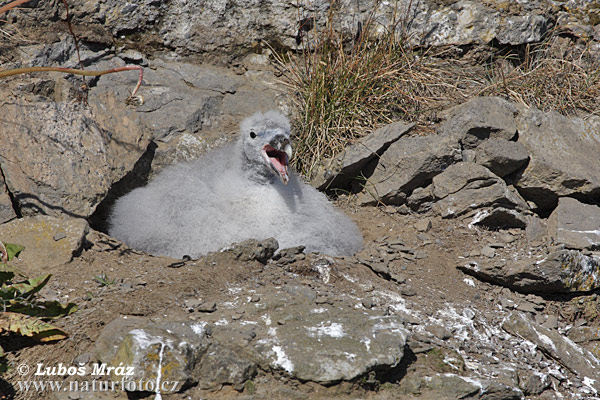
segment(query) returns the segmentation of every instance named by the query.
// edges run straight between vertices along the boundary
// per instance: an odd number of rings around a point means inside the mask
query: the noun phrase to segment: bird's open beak
[[[277,173],[283,184],[287,184],[289,182],[288,167],[289,160],[292,156],[292,147],[287,139],[282,142],[276,144],[279,149],[276,148],[269,144],[263,146],[262,151],[263,157],[269,166]]]

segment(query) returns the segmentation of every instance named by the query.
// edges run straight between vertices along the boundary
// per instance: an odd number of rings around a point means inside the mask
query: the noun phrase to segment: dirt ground
[[[257,262],[240,262],[227,252],[213,254],[198,260],[184,261],[146,255],[131,249],[101,233],[89,233],[90,247],[71,262],[48,271],[55,274],[41,294],[44,298],[76,303],[80,309],[71,315],[56,321],[56,325],[70,333],[69,339],[46,345],[3,340],[2,346],[10,351],[9,360],[13,367],[4,378],[2,398],[51,398],[49,393],[23,393],[15,384],[22,378],[15,367],[22,364],[71,365],[78,356],[92,353],[95,341],[103,327],[118,316],[143,316],[158,320],[164,319],[175,320],[201,319],[202,315],[189,312],[185,304],[188,299],[213,300],[218,306],[232,297],[229,288],[238,287],[250,290],[259,286],[265,287],[298,283],[320,288],[337,296],[351,295],[357,298],[369,299],[374,289],[384,289],[404,297],[408,309],[418,309],[425,315],[432,315],[450,303],[493,312],[499,303],[499,297],[508,290],[469,277],[456,268],[462,257],[490,242],[498,241],[497,236],[506,232],[492,232],[476,228],[470,229],[464,220],[447,220],[431,217],[432,227],[428,232],[418,232],[414,226],[423,216],[401,215],[394,207],[356,207],[348,200],[338,203],[358,224],[364,236],[365,249],[358,257],[376,243],[399,241],[426,256],[392,262],[389,267],[394,270],[395,280],[379,276],[366,266],[358,262],[356,257],[337,258],[331,268],[331,278],[327,284],[310,266],[311,256],[284,267],[270,260],[265,266]],[[291,380],[274,371],[259,371],[251,396],[247,389],[240,391],[228,386],[214,392],[192,388],[184,392],[163,396],[167,398],[262,398],[267,395],[273,398],[402,398],[395,390],[381,390],[381,386],[360,382],[348,382],[327,387],[314,383],[303,383]],[[400,378],[427,364],[427,358],[418,353],[409,365],[403,365],[388,377],[388,389]],[[547,301],[546,312],[558,309],[554,301]],[[575,311],[570,315],[565,308],[562,319],[575,319]],[[517,247],[523,232],[513,231]],[[115,393],[113,398],[128,398],[124,393]],[[388,307],[375,301],[371,307]],[[512,292],[513,297],[527,297]]]

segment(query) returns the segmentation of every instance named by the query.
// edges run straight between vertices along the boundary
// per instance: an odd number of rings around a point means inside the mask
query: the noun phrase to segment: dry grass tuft
[[[322,159],[333,156],[350,143],[383,125],[397,119],[416,122],[422,132],[431,131],[438,111],[479,95],[500,95],[518,102],[544,110],[552,109],[568,115],[585,113],[600,114],[600,81],[599,56],[586,47],[576,47],[558,32],[551,32],[544,43],[513,48],[493,49],[488,47],[484,56],[477,56],[477,62],[461,53],[464,49],[453,47],[442,49],[414,49],[407,45],[406,35],[398,34],[397,26],[401,26],[402,20],[395,22],[382,33],[375,33],[378,27],[370,18],[358,33],[344,35],[334,28],[337,24],[336,11],[330,11],[327,28],[310,30],[304,34],[302,51],[297,54],[276,54],[277,65],[282,69],[284,81],[297,95],[295,99],[299,112],[295,122],[296,169],[304,175],[310,177]]]

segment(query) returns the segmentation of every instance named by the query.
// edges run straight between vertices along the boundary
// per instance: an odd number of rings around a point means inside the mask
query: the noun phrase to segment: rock
[[[588,292],[592,291],[600,287],[600,283],[597,278],[600,274],[600,256],[588,256],[573,250],[559,250],[547,255],[542,259],[526,259],[507,264],[485,263],[478,263],[472,262],[465,265],[460,265],[456,268],[485,281],[490,281],[523,293],[542,293],[546,294]]]
[[[446,111],[446,121],[441,125],[440,130],[444,135],[456,137],[459,139],[464,149],[473,149],[487,139],[502,139],[506,141],[510,141],[516,136],[517,128],[515,117],[518,111],[516,107],[511,103],[499,97],[477,97]],[[493,152],[494,144],[488,145]],[[486,154],[482,149],[481,153]]]
[[[305,258],[304,249],[305,251],[305,246],[298,246],[290,248],[283,249],[278,252],[273,256],[273,260],[276,261],[279,265],[283,265],[290,264],[298,260],[301,260]]]
[[[500,383],[490,383],[485,389],[485,391],[481,394],[480,399],[483,400],[521,400],[523,396],[522,392],[518,388],[514,388]]]
[[[530,220],[530,216],[524,215],[518,211],[501,207],[481,210],[474,215],[472,220],[469,225],[470,226],[477,225],[486,227],[492,229],[499,229],[518,228],[522,229],[527,227]]]
[[[207,55],[213,58],[220,56],[228,59],[245,56],[257,47],[265,51],[267,46],[257,46],[265,40],[274,48],[285,50],[312,47],[312,33],[316,30],[323,32],[326,28],[330,3],[324,0],[300,4],[272,1],[256,4],[235,0],[227,3],[215,2],[206,3],[196,0],[183,3],[163,3],[151,0],[123,4],[115,0],[109,0],[101,3],[76,3],[72,10],[75,19],[96,28],[102,33],[84,32],[92,42],[110,42],[111,37],[118,38],[136,31],[139,35],[142,49],[153,43],[180,55]],[[554,9],[539,1],[519,3],[490,2],[486,3],[463,0],[454,2],[444,1],[425,1],[382,4],[374,1],[349,2],[342,13],[336,13],[336,28],[345,33],[356,33],[356,21],[364,21],[371,17],[387,29],[395,27],[398,35],[408,38],[410,46],[482,45],[496,40],[501,44],[519,45],[542,41],[550,23],[556,18]],[[46,5],[37,13],[38,25],[49,25],[43,16],[55,14],[57,5]],[[298,19],[308,17],[312,20],[310,34],[302,35]],[[397,15],[403,15],[411,23],[391,25]]]
[[[365,187],[365,193],[360,200],[364,205],[381,201],[386,204],[403,204],[415,188],[428,185],[433,177],[440,173],[450,165],[460,160],[460,150],[457,140],[449,137],[434,135],[420,137],[404,137],[393,143],[381,157],[372,175],[368,177]]]
[[[430,399],[443,400],[473,398],[481,391],[482,387],[479,381],[468,377],[464,377],[450,373],[433,373],[428,370],[423,370],[406,376],[401,379],[399,383],[401,392],[412,396],[407,398],[414,398],[421,397]],[[405,398],[399,396],[395,398]]]
[[[260,262],[266,264],[268,260],[272,258],[279,246],[277,240],[273,238],[269,238],[262,241],[259,241],[255,239],[249,239],[238,244],[234,244],[233,247],[226,250],[233,253],[236,258],[242,261],[251,261],[255,260]]]
[[[412,129],[415,124],[398,121],[378,129],[347,148],[333,159],[324,161],[313,178],[311,184],[320,190],[339,188],[342,189],[348,189],[352,180],[356,178],[367,165],[371,161],[377,157],[381,156],[389,147],[393,143]]]
[[[79,103],[55,102],[24,98],[14,99],[9,98],[0,105],[0,114],[6,116],[0,122],[3,139],[0,151],[0,167],[8,188],[20,213],[25,216],[39,213],[57,216],[63,215],[86,218],[92,214],[113,183],[124,176],[145,151],[149,143],[141,125],[133,113],[122,103],[117,105],[114,100],[100,103],[90,98],[90,108],[82,107]]]
[[[342,380],[350,380],[361,375],[378,366],[386,365],[391,366],[397,365],[403,355],[403,347],[408,333],[403,329],[399,318],[379,316],[369,320],[369,315],[374,316],[378,314],[366,309],[362,313],[346,312],[339,308],[331,314],[327,312],[327,319],[318,314],[307,314],[308,321],[289,320],[285,325],[277,327],[274,335],[270,338],[258,341],[258,349],[271,367],[281,369],[297,379],[325,383],[330,383]]]
[[[541,244],[546,237],[547,231],[546,222],[535,215],[531,216],[527,216],[527,225],[525,229],[525,235],[529,243],[533,245]]]
[[[497,3],[481,3],[465,0],[449,3],[445,2],[419,2],[414,11],[410,13],[415,15],[411,21],[411,31],[415,31],[412,41],[414,45],[437,46],[448,44],[460,45],[477,43],[484,44],[496,39],[499,43],[515,45],[536,42],[541,40],[548,28],[549,22],[547,18],[539,13],[532,14],[533,4],[520,9],[524,15],[515,15],[511,13],[501,13],[493,6]]]
[[[17,217],[17,216],[13,208],[12,201],[4,181],[4,179],[0,169],[0,224],[11,220]]]
[[[596,358],[588,351],[578,346],[571,341],[565,338],[556,331],[547,329],[529,320],[519,313],[512,313],[503,324],[502,328],[509,333],[518,337],[529,341],[539,347],[542,351],[580,377],[586,377],[589,385],[596,390],[600,390],[600,364]]]
[[[600,327],[578,326],[580,327],[574,327],[569,330],[568,335],[569,339],[570,339],[576,343],[583,343],[595,341],[600,341]]]
[[[520,143],[497,138],[490,138],[479,145],[475,150],[476,154],[474,162],[484,166],[497,176],[504,177],[516,171],[527,163],[529,156],[527,149]]]
[[[480,251],[481,255],[486,256],[484,257],[493,258],[495,255],[495,249],[489,246],[484,246]]]
[[[548,388],[551,383],[550,377],[546,374],[542,374],[529,371],[520,371],[519,376],[520,387],[523,391],[526,396],[538,395]]]
[[[3,242],[18,244],[25,246],[24,250],[15,261],[15,266],[22,265],[25,270],[40,273],[47,273],[48,269],[70,262],[73,258],[83,250],[87,243],[86,236],[89,231],[89,225],[84,219],[66,218],[59,218],[48,216],[36,216],[12,220],[1,227],[0,235]],[[54,240],[59,235],[65,237],[60,240]]]
[[[600,202],[600,165],[597,161],[597,154],[600,154],[600,135],[597,129],[591,122],[576,118],[567,118],[555,112],[545,113],[535,109],[528,109],[521,112],[517,119],[519,134],[518,142],[523,144],[528,150],[531,156],[529,164],[514,184],[524,198],[534,201],[541,211],[549,211],[555,208],[559,197],[568,196],[580,196],[591,202]]]
[[[432,223],[430,219],[424,218],[426,219],[419,219],[415,224],[415,229],[419,232],[427,232],[431,229],[432,225]]]
[[[592,250],[600,248],[600,206],[584,204],[573,198],[564,197],[559,199],[557,207],[548,219],[548,231],[553,240],[556,245],[563,245],[568,248],[575,249],[588,249]]]
[[[558,318],[554,315],[550,315],[542,325],[543,326],[546,328],[551,329],[558,329]]]
[[[167,322],[155,323],[143,318],[116,318],[104,328],[97,341],[95,353],[99,360],[109,366],[127,365],[133,367],[133,375],[125,377],[125,381],[157,381],[158,377],[165,381],[179,381],[180,385],[197,384],[203,388],[218,388],[224,384],[241,385],[256,374],[256,365],[230,349],[213,342],[207,336],[207,324],[202,322]],[[119,381],[122,376],[115,376]]]
[[[444,327],[436,324],[426,325],[425,330],[427,331],[437,338],[441,340],[446,340],[448,339],[453,335]]]
[[[104,328],[97,341],[95,355],[110,365],[126,364],[135,366],[135,379],[156,380],[156,372],[161,364],[163,379],[177,380],[209,389],[228,384],[239,388],[256,374],[257,368],[267,371],[273,369],[299,380],[318,382],[323,384],[355,379],[373,370],[391,368],[397,365],[403,356],[408,333],[404,328],[401,316],[387,315],[385,311],[363,308],[359,311],[348,305],[329,300],[319,301],[312,288],[304,286],[289,286],[284,289],[258,288],[254,294],[260,298],[260,303],[248,302],[246,293],[231,299],[230,305],[224,305],[212,313],[202,315],[202,321],[154,321],[144,318],[118,318]]]
[[[443,218],[459,216],[476,209],[487,207],[499,207],[520,210],[528,209],[526,202],[518,195],[509,190],[504,181],[493,174],[485,167],[472,163],[460,162],[450,166],[443,172],[433,178],[432,189],[433,196],[436,200],[433,206],[433,210],[438,212]]]

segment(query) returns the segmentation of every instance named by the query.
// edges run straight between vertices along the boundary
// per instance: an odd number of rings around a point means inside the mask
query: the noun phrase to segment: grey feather
[[[304,245],[309,252],[319,252],[333,256],[354,254],[362,248],[362,237],[356,225],[345,215],[333,207],[324,195],[300,180],[295,174],[287,172],[287,162],[291,154],[289,121],[277,111],[255,114],[241,122],[240,137],[236,142],[222,147],[193,162],[167,167],[146,186],[134,190],[117,200],[111,214],[109,233],[132,247],[152,254],[179,257],[186,255],[196,257],[251,238],[262,240],[271,237],[277,238],[281,248]]]

